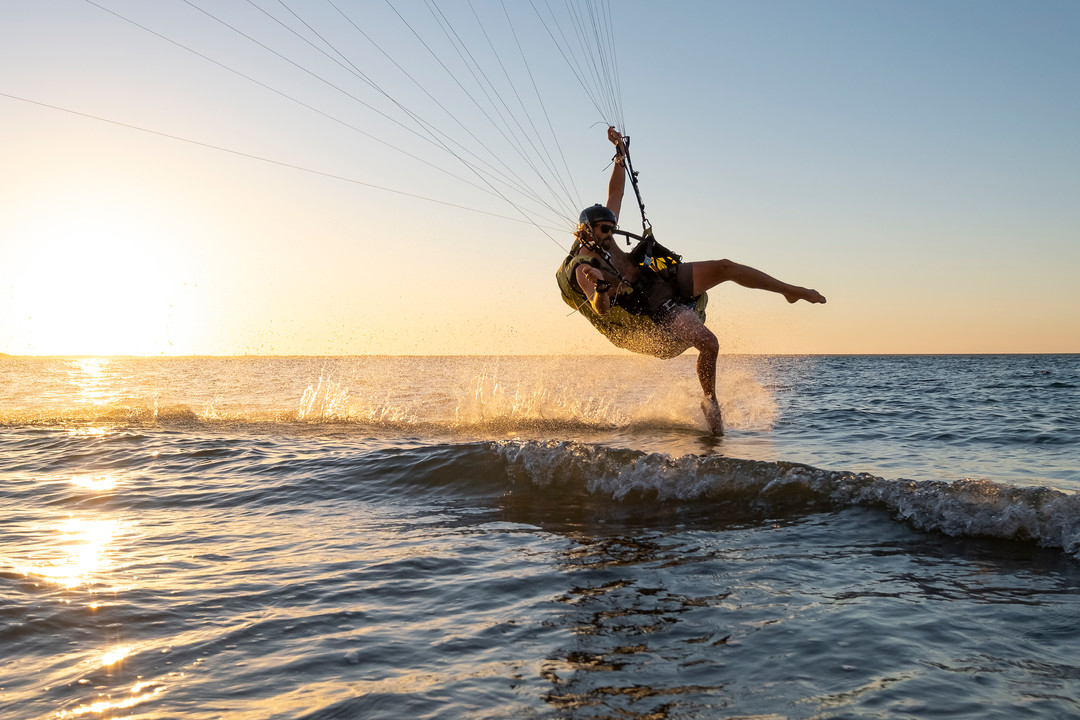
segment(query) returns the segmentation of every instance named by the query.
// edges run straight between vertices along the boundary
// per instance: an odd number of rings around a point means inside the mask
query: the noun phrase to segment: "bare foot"
[[[705,397],[701,403],[701,408],[710,431],[715,435],[723,435],[724,429],[721,411],[717,400],[713,397]]]
[[[826,298],[817,291],[812,289],[800,287],[794,287],[789,291],[782,293],[789,303],[794,303],[801,299],[811,303],[826,303]]]

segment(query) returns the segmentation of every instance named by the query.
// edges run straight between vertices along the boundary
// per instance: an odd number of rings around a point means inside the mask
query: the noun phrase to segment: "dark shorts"
[[[694,301],[697,297],[693,295],[693,270],[689,263],[680,263],[676,265],[676,285],[679,299],[690,302]]]
[[[653,320],[661,324],[668,320],[682,308],[694,309],[698,298],[693,295],[693,271],[688,263],[679,263],[674,267],[675,272],[673,276],[669,275],[667,280],[659,283],[664,289],[655,288],[649,294],[654,298],[647,313]]]

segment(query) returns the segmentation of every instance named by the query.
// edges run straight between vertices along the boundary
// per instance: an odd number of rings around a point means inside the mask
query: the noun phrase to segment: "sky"
[[[1072,0],[892,2],[618,2],[576,42],[552,29],[564,4],[473,1],[212,0],[1,0],[0,16],[0,353],[49,355],[422,354],[509,354],[620,353],[561,301],[554,279],[579,208],[605,200],[612,149],[605,136],[609,122],[627,132],[649,219],[661,241],[690,260],[729,258],[825,294],[827,305],[788,304],[778,295],[724,284],[710,291],[709,320],[724,353],[1080,353],[1080,4]],[[640,214],[628,188],[620,224],[640,230]],[[579,81],[590,58],[609,67],[601,82]],[[594,3],[569,3],[587,14]]]

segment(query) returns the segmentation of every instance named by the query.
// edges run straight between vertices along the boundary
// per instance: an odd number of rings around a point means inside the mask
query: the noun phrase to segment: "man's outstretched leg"
[[[698,295],[725,281],[732,281],[747,288],[764,290],[782,294],[790,304],[802,300],[812,303],[825,303],[827,299],[815,290],[786,283],[754,268],[725,259],[723,260],[695,262],[689,263],[692,272],[693,284],[693,295]]]

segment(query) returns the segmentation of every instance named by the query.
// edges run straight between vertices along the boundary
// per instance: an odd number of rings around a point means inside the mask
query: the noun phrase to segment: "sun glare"
[[[86,490],[95,491],[106,491],[115,489],[116,485],[116,481],[115,477],[108,475],[86,476],[80,475],[71,477],[71,483]]]
[[[122,526],[119,520],[88,520],[70,518],[55,527],[58,534],[57,552],[61,556],[49,561],[36,561],[16,566],[17,570],[28,576],[40,577],[66,589],[71,589],[91,582],[94,575],[111,571],[115,565],[107,559],[107,550]]]
[[[139,681],[130,690],[130,694],[126,696],[114,697],[99,696],[96,700],[78,705],[71,709],[60,710],[55,714],[59,718],[77,717],[86,715],[114,717],[113,712],[128,709],[156,698],[165,691],[165,686],[153,681]],[[107,654],[102,663],[107,667],[110,663]],[[125,653],[130,652],[132,648],[122,648]]]
[[[175,354],[177,342],[188,343],[183,329],[191,325],[188,287],[195,284],[181,251],[179,238],[157,218],[93,201],[49,207],[47,212],[41,211],[10,240],[18,245],[13,255],[18,266],[7,269],[11,275],[12,333],[3,339],[15,352],[40,355],[134,355]]]
[[[119,662],[128,656],[132,652],[133,648],[129,646],[122,647],[115,647],[106,652],[101,659],[101,666],[109,666]]]

